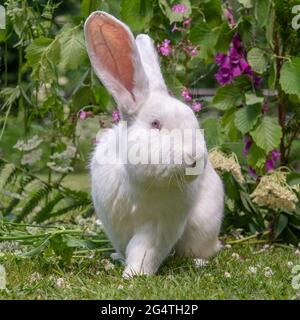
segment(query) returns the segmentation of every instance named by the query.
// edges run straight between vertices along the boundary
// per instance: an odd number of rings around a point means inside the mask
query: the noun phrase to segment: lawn
[[[73,258],[70,264],[62,266],[54,259],[45,259],[38,256],[31,259],[21,259],[11,255],[1,255],[0,262],[5,268],[7,275],[7,289],[0,291],[0,299],[300,299],[300,293],[295,290],[291,284],[293,275],[291,271],[294,265],[300,264],[300,256],[295,253],[296,249],[292,247],[271,246],[267,248],[256,245],[239,244],[231,247],[225,247],[218,256],[212,259],[204,266],[197,266],[193,260],[182,260],[175,257],[169,257],[156,276],[139,277],[128,280],[122,279],[122,264],[110,260],[109,255],[104,256],[98,254],[83,258]]]
[[[110,257],[110,253],[89,252],[84,254],[75,254],[70,263],[63,263],[54,255],[38,255],[28,258],[21,258],[13,254],[13,250],[1,251],[0,243],[0,264],[5,267],[7,277],[6,281],[7,285],[6,290],[0,290],[0,299],[300,299],[300,293],[292,287],[292,270],[295,265],[300,265],[300,256],[297,252],[295,247],[277,244],[271,246],[264,244],[252,244],[255,239],[251,238],[252,243],[244,242],[224,246],[222,251],[205,265],[200,266],[192,259],[180,259],[173,256],[169,257],[159,271],[158,275],[149,277],[139,277],[128,280],[122,278],[123,267],[120,262],[113,261]],[[64,185],[79,190],[89,191],[88,173],[67,176]],[[91,219],[83,219],[75,214],[63,219],[67,226],[72,220],[72,227],[77,221],[76,228],[83,229],[91,224]]]

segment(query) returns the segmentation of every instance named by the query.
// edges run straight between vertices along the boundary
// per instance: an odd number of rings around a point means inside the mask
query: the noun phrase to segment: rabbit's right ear
[[[85,23],[85,36],[87,45],[87,49],[91,63],[97,75],[106,87],[111,93],[116,101],[122,114],[134,114],[147,96],[149,89],[149,82],[144,70],[134,37],[128,27],[114,17],[102,11],[96,11],[90,15]]]

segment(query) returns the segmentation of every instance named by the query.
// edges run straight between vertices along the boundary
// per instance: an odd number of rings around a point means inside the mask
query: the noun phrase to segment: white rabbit
[[[125,260],[124,277],[130,277],[136,274],[154,274],[173,248],[178,255],[205,259],[216,253],[219,249],[218,237],[222,220],[224,196],[222,182],[207,158],[207,153],[203,137],[202,142],[194,135],[181,145],[172,144],[168,145],[157,143],[157,138],[167,134],[167,130],[199,130],[199,124],[191,108],[169,94],[162,76],[156,51],[151,38],[146,35],[139,35],[135,40],[129,28],[114,17],[104,12],[96,11],[90,15],[85,24],[85,34],[88,53],[94,70],[102,82],[111,93],[118,105],[122,119],[128,123],[128,129],[121,123],[103,133],[100,142],[95,149],[91,162],[92,197],[96,213],[102,222],[104,229],[116,250]],[[142,152],[147,148],[160,151],[163,160],[170,156],[181,155],[185,157],[181,164],[173,162],[166,164],[161,162],[148,164],[123,162],[122,156],[116,162],[114,149],[115,141],[120,148],[120,154],[127,148],[135,146],[137,152]],[[203,170],[196,175],[185,175],[185,169],[195,167],[200,162],[205,163]],[[109,154],[103,162],[103,155],[108,149]],[[151,136],[140,132],[153,132]]]

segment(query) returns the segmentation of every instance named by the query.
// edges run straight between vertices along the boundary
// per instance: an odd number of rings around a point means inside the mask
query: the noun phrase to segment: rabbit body
[[[180,132],[190,127],[194,132],[200,128],[198,122],[191,108],[169,95],[161,74],[157,57],[152,41],[147,35],[141,35],[135,40],[127,26],[105,12],[95,12],[88,19],[85,26],[85,31],[89,56],[96,73],[117,101],[122,117],[128,124],[128,131],[125,130],[121,123],[103,133],[94,151],[91,162],[92,197],[96,213],[102,222],[105,231],[117,252],[125,259],[124,277],[130,277],[136,274],[154,274],[173,248],[178,255],[199,258],[208,258],[219,250],[218,236],[223,216],[223,184],[207,158],[206,146],[193,137],[181,146],[166,147],[157,144],[152,136],[142,135],[141,130],[148,132],[151,128],[156,138],[163,135],[164,130],[177,128]],[[175,164],[131,164],[122,156],[116,161],[117,150],[112,147],[116,141],[122,149],[130,145],[139,138],[138,150],[142,151],[150,146],[161,150],[163,156],[183,153],[196,163],[206,163],[200,173],[190,177],[183,174],[185,167],[191,167],[189,163]],[[194,152],[186,151],[192,144],[195,148]],[[106,150],[110,150],[110,154],[102,161]]]

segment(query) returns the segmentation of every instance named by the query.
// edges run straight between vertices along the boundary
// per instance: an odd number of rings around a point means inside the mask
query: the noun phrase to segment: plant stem
[[[225,242],[228,244],[236,244],[248,241],[252,239],[254,239],[261,235],[262,236],[267,235],[271,233],[271,230],[268,230],[260,234],[256,234],[236,240]],[[258,239],[257,241],[259,241]]]
[[[285,128],[286,116],[287,112],[286,107],[285,95],[281,88],[279,82],[283,59],[282,58],[284,55],[283,49],[281,49],[280,44],[280,38],[278,30],[274,29],[274,52],[276,59],[276,77],[275,88],[277,89],[278,93],[278,122],[281,127],[282,131],[282,135],[280,143],[280,149],[281,157],[280,159],[281,165],[286,165],[288,161],[286,157],[286,151],[285,140],[286,132]]]
[[[21,95],[19,99],[18,106],[19,110],[23,110],[24,116],[24,138],[25,142],[27,142],[28,124],[28,116],[27,112],[26,107],[24,104],[24,102],[23,95]],[[22,46],[19,46],[18,51],[18,78],[17,83],[20,88],[21,86],[22,80],[22,76],[23,58],[23,50]]]
[[[8,83],[8,62],[7,60],[8,52],[7,39],[4,44],[4,86],[7,87]]]
[[[110,252],[114,250],[114,248],[99,248],[99,249],[83,250],[75,251],[75,254],[80,254],[87,253],[96,252],[94,251],[99,252]]]
[[[75,234],[82,233],[82,230],[60,230],[62,231],[57,231],[52,233],[48,233],[35,235],[15,236],[7,237],[0,237],[0,241],[12,241],[23,240],[39,238],[47,236],[51,236],[65,234]]]

